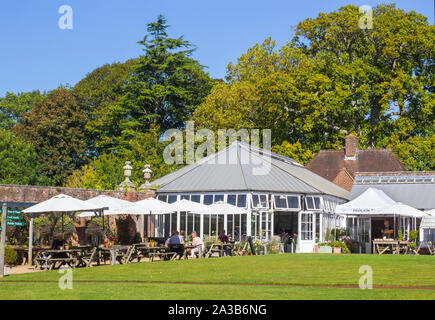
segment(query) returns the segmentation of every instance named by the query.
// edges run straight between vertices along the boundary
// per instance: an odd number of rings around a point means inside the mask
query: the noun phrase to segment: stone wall
[[[150,197],[154,197],[156,193],[152,189],[139,192],[137,191],[128,192],[100,190],[93,190],[57,187],[34,186],[14,185],[0,185],[0,202],[31,203],[38,203],[49,199],[59,194],[65,194],[82,200],[86,200],[101,195],[107,195],[113,197],[130,201],[138,201]]]

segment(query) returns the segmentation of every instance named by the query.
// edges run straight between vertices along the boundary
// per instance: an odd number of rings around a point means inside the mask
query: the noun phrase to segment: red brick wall
[[[151,190],[143,192],[130,192],[126,193],[119,191],[93,190],[79,189],[54,187],[34,186],[12,185],[0,185],[0,202],[10,202],[33,203],[38,203],[49,199],[59,194],[65,194],[82,200],[86,200],[101,195],[106,195],[117,198],[132,201],[138,201],[146,198],[155,196],[155,192]]]

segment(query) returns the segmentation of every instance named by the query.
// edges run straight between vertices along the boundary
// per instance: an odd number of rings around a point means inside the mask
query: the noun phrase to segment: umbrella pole
[[[63,211],[61,215],[61,220],[62,228],[61,229],[63,234],[64,232],[64,224],[63,213]]]

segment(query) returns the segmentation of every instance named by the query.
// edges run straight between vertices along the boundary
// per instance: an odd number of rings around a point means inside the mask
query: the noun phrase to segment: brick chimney
[[[345,158],[355,158],[357,150],[358,150],[359,139],[355,136],[351,134],[349,135],[347,135],[345,139]]]

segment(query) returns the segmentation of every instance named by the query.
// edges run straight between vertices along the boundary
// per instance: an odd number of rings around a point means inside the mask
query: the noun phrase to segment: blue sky
[[[197,46],[194,56],[203,65],[208,67],[208,71],[212,77],[223,79],[228,62],[234,61],[251,46],[270,36],[281,45],[287,42],[292,36],[291,27],[306,18],[314,18],[321,12],[329,12],[348,4],[372,6],[391,1],[367,0],[360,1],[348,0],[295,0],[217,0],[213,1],[209,0],[73,0],[0,0],[0,37],[2,46],[0,52],[0,97],[8,91],[17,93],[34,90],[51,90],[62,84],[74,85],[89,72],[103,64],[126,60],[141,55],[141,47],[136,42],[142,39],[146,30],[146,23],[154,21],[159,14],[165,15],[170,25],[169,35],[175,37],[184,35],[186,40]],[[412,10],[426,15],[432,24],[434,20],[434,0],[397,0],[397,6],[408,11]],[[58,26],[58,21],[61,16],[58,12],[60,6],[66,4],[73,8],[73,30],[61,30]]]

